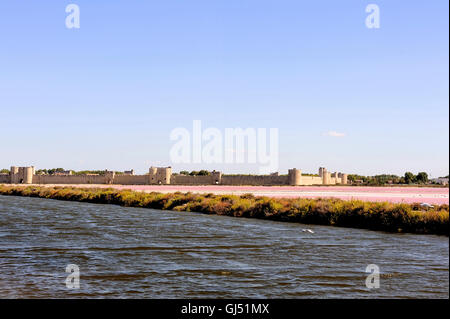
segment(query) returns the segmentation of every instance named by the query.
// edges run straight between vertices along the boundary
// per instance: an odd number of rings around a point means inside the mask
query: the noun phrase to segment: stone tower
[[[328,172],[326,168],[322,168],[322,181],[323,185],[328,185],[330,182],[331,177],[331,173]]]
[[[289,185],[293,186],[297,186],[301,185],[301,178],[302,174],[301,170],[294,168],[288,170],[288,181]]]
[[[105,183],[108,184],[113,184],[115,176],[115,172],[114,171],[110,171],[106,170],[105,173]]]
[[[348,184],[348,174],[343,173],[341,177],[341,183],[344,184]]]
[[[171,181],[172,169],[171,167],[166,167],[168,168],[163,168],[163,178],[164,184],[170,184]]]
[[[319,167],[319,177],[323,178],[323,171],[326,170],[324,167]]]
[[[34,166],[26,167],[20,167],[12,166],[10,172],[10,182],[13,184],[32,184],[33,182],[33,177],[35,173],[35,169]]]
[[[164,167],[150,167],[149,172],[149,184],[170,184],[172,172],[172,168],[170,167],[162,168]]]
[[[211,172],[212,183],[215,184],[221,184],[222,174],[222,173],[218,171],[215,171]]]

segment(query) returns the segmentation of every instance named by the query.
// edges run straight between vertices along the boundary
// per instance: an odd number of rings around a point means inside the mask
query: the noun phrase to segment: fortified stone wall
[[[322,185],[323,180],[322,177],[312,176],[302,176],[302,184],[300,185]]]
[[[10,183],[10,175],[8,174],[0,174],[0,183]]]
[[[32,182],[34,184],[108,184],[108,177],[104,175],[34,175]]]
[[[109,184],[132,185],[143,185],[148,184],[149,175],[117,175],[112,172],[106,172],[105,175],[37,175],[33,176],[32,184]]]
[[[118,175],[116,174],[113,181],[113,184],[128,185],[144,185],[149,184],[149,175]]]
[[[211,185],[218,184],[220,183],[220,179],[218,179],[214,176],[211,175],[207,176],[200,176],[178,175],[172,175],[171,180],[171,184],[180,185]]]
[[[12,166],[10,175],[4,174],[0,175],[0,183],[45,184],[110,184],[133,185],[163,184],[184,185],[250,185],[255,186],[286,185],[298,186],[303,185],[324,185],[347,184],[348,178],[348,174],[338,173],[329,173],[326,168],[319,168],[319,177],[315,176],[303,176],[301,170],[293,168],[288,171],[288,175],[280,176],[278,174],[264,175],[223,175],[219,172],[213,171],[211,175],[205,176],[173,175],[171,167],[150,167],[148,175],[117,175],[111,171],[105,171],[105,175],[35,175],[35,170],[33,166],[29,167],[18,167]]]
[[[199,175],[195,176],[185,175],[172,175],[171,178],[171,184],[178,185],[217,185],[222,183],[222,179],[223,177],[221,172],[212,171],[210,175],[204,175],[206,176]]]
[[[288,176],[283,176],[261,175],[252,176],[246,175],[222,175],[221,185],[250,185],[254,186],[273,185],[288,185]]]

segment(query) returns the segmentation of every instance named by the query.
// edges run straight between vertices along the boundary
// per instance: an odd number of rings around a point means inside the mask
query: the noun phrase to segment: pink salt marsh
[[[369,187],[347,186],[225,186],[221,185],[195,186],[167,185],[87,185],[64,185],[75,187],[111,187],[117,189],[129,189],[137,191],[170,193],[179,191],[184,192],[201,193],[228,194],[241,195],[247,193],[251,193],[257,196],[282,197],[325,198],[330,197],[339,198],[345,200],[356,199],[368,201],[385,201],[397,203],[410,203],[449,204],[449,188],[419,187]],[[47,186],[63,186],[61,185],[44,185]]]

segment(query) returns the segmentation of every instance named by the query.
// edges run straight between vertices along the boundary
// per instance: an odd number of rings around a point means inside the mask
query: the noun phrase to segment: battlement
[[[0,175],[0,183],[23,184],[108,184],[131,185],[238,185],[252,185],[256,186],[271,185],[289,185],[293,186],[312,185],[325,185],[348,184],[348,175],[343,173],[337,172],[332,173],[328,172],[326,168],[320,166],[318,176],[310,176],[302,175],[302,170],[295,168],[289,169],[287,175],[281,175],[277,172],[269,175],[224,175],[218,171],[213,171],[208,175],[200,176],[196,176],[173,174],[171,167],[149,167],[149,174],[141,175],[134,175],[134,170],[130,170],[123,174],[117,174],[113,171],[106,170],[104,174],[100,175],[87,174],[77,175],[73,175],[71,171],[52,175],[36,175],[34,166],[24,167],[20,167],[12,166],[9,175],[5,174]]]

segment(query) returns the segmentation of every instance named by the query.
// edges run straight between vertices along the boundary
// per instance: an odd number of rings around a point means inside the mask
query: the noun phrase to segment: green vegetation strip
[[[231,195],[198,194],[188,193],[147,193],[129,190],[120,190],[109,188],[42,187],[32,186],[24,187],[0,185],[0,195],[23,196],[94,203],[112,204],[130,207],[137,207],[179,211],[196,212],[229,216],[255,218],[311,224],[359,228],[392,232],[405,232],[427,234],[449,235],[449,205],[437,205],[431,208],[425,208],[418,204],[397,204],[385,202],[370,202],[358,200],[352,200],[348,201],[329,198],[324,199],[256,197],[250,193],[241,196]]]

